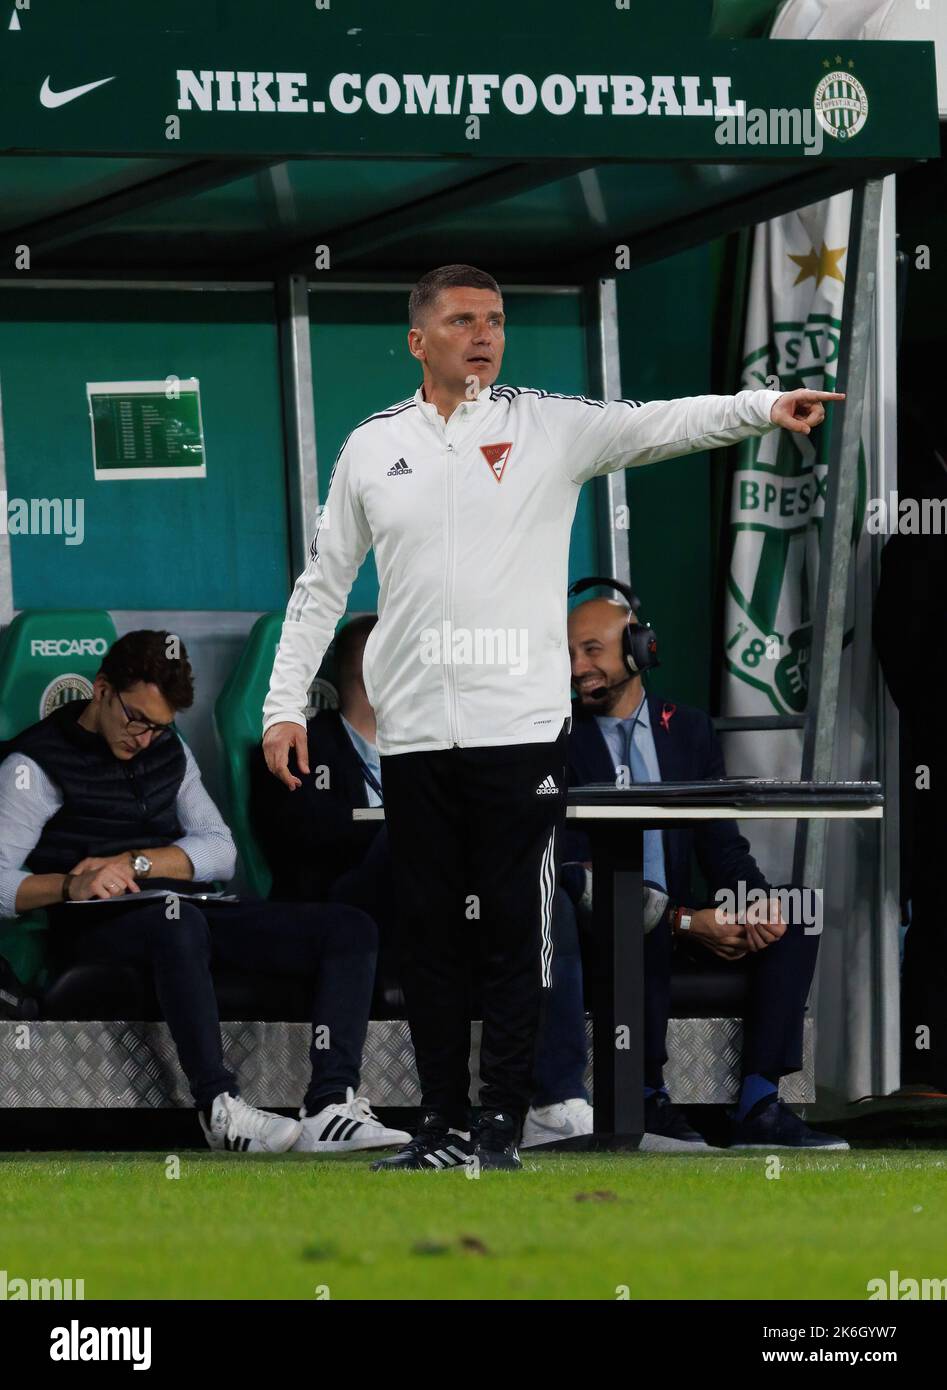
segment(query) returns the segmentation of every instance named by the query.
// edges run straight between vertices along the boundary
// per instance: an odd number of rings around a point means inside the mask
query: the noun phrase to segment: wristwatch
[[[153,862],[146,854],[137,854],[132,857],[132,868],[134,876],[136,880],[146,877],[150,872],[153,866]]]
[[[673,934],[690,931],[693,915],[686,907],[671,905],[669,909],[669,918]]]

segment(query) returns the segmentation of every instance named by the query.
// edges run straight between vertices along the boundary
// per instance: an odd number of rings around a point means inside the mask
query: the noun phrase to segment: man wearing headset
[[[707,820],[689,829],[645,830],[642,869],[645,882],[645,1131],[640,1148],[651,1152],[694,1152],[708,1147],[671,1100],[663,1080],[672,970],[706,971],[715,956],[747,972],[742,1083],[737,1105],[728,1115],[731,1147],[849,1148],[844,1140],[811,1129],[778,1099],[779,1078],[801,1068],[805,1007],[815,966],[819,937],[805,932],[803,920],[783,920],[779,903],[734,821]],[[571,586],[573,595],[601,586],[619,591],[621,599],[599,597],[581,602],[569,615],[569,646],[576,699],[569,748],[570,786],[617,780],[644,782],[712,780],[727,777],[722,752],[711,719],[701,711],[645,694],[642,675],[658,663],[655,631],[637,619],[638,601],[629,587],[607,578],[589,578]],[[698,905],[691,886],[691,860],[696,857],[712,901],[724,890],[749,906],[744,914],[726,912],[721,906]],[[583,834],[566,832],[563,858],[588,865],[588,840]],[[564,865],[567,887],[571,865]]]
[[[364,684],[377,718],[377,739],[400,919],[401,974],[422,1092],[420,1133],[386,1167],[438,1170],[475,1160],[481,1168],[518,1168],[517,1139],[531,1095],[532,1064],[542,993],[550,985],[557,828],[564,810],[566,738],[570,714],[564,599],[571,527],[582,483],[596,475],[734,443],[780,426],[804,434],[822,422],[831,393],[754,391],[660,402],[600,401],[496,384],[504,351],[505,318],[502,294],[493,277],[469,265],[449,265],[427,273],[410,294],[407,346],[423,372],[415,395],[369,417],[351,432],[336,461],[310,560],[290,599],[264,708],[264,750],[269,770],[292,789],[308,771],[305,699],[363,560],[373,547],[379,576],[379,621],[365,646]],[[469,946],[478,933],[484,965],[481,1114],[471,1141],[469,1083]]]

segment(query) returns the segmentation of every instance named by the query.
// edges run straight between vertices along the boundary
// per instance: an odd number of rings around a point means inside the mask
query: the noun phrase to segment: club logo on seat
[[[43,719],[61,706],[74,700],[87,700],[93,697],[92,683],[84,676],[74,673],[64,673],[49,683],[41,694],[39,704],[39,718]]]
[[[337,689],[330,681],[322,677],[317,676],[313,681],[309,689],[306,708],[304,713],[307,720],[313,717],[322,710],[336,710],[339,706],[339,697]]]
[[[481,451],[498,483],[501,481],[509,456],[512,446],[512,442],[507,442],[480,446]]]

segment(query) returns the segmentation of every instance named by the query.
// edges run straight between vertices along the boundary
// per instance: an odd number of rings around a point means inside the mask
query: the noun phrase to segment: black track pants
[[[470,965],[478,957],[482,968],[481,1106],[523,1116],[531,1098],[533,1060],[543,987],[550,987],[552,951],[551,921],[556,881],[556,839],[565,806],[566,726],[553,742],[410,753],[381,757],[382,782],[398,912],[401,976],[421,1086],[423,1110],[436,1111],[459,1129],[469,1125]]]

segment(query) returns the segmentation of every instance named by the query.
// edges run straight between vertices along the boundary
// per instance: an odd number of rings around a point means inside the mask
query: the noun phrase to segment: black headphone
[[[568,595],[575,596],[595,587],[606,587],[613,588],[625,597],[631,608],[622,635],[622,648],[625,665],[630,675],[637,675],[659,665],[656,633],[649,623],[631,620],[636,616],[642,603],[630,586],[609,577],[587,577],[574,582],[568,589]]]

